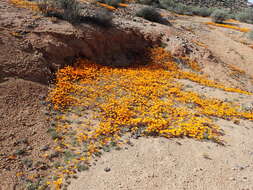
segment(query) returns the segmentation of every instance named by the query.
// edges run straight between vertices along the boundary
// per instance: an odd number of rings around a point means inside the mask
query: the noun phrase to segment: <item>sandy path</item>
[[[224,138],[229,144],[224,147],[211,142],[200,142],[189,139],[184,139],[180,140],[176,139],[171,140],[160,138],[143,138],[133,141],[134,146],[118,151],[107,153],[87,172],[82,173],[77,181],[73,181],[69,188],[71,190],[96,190],[121,189],[125,190],[142,189],[160,189],[164,190],[169,189],[193,189],[224,190],[253,189],[253,185],[252,181],[253,177],[253,141],[252,137],[253,133],[252,123],[242,122],[239,126],[227,121],[220,120],[218,123],[223,126],[226,134]],[[110,173],[103,170],[107,167],[111,168]]]

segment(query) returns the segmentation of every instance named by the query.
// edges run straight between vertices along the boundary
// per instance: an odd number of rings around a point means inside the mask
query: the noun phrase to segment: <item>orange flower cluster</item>
[[[101,6],[106,8],[107,9],[111,11],[116,10],[116,8],[114,7],[103,3],[97,2],[97,4]]]
[[[27,8],[35,11],[39,11],[39,10],[38,6],[36,2],[32,2],[24,0],[10,0],[11,2],[12,3],[19,7],[23,8]]]
[[[128,4],[122,3],[117,4],[121,7],[128,7]]]
[[[228,65],[228,67],[231,71],[230,76],[233,77],[237,77],[246,75],[246,72],[237,67],[233,65]]]
[[[240,22],[234,19],[229,19],[224,22],[234,23],[238,23]]]
[[[111,143],[115,143],[119,145],[122,143],[122,135],[129,134],[138,134],[142,136],[148,136],[152,135],[161,136],[169,138],[178,137],[188,137],[198,139],[208,139],[217,142],[223,142],[220,138],[222,133],[219,127],[215,123],[213,117],[228,119],[240,118],[253,120],[253,113],[247,112],[241,112],[238,106],[234,104],[211,98],[206,98],[196,93],[183,90],[185,86],[178,82],[178,79],[187,79],[203,85],[221,89],[225,91],[240,93],[251,95],[251,93],[239,89],[229,88],[208,79],[203,76],[195,74],[202,69],[198,64],[187,58],[181,58],[180,64],[193,71],[183,71],[182,66],[175,62],[170,53],[161,48],[152,48],[149,53],[149,63],[145,65],[126,68],[115,68],[98,65],[87,60],[82,59],[78,60],[75,67],[66,67],[57,71],[55,87],[51,89],[49,96],[49,100],[53,103],[56,110],[61,109],[61,115],[55,117],[56,125],[56,131],[65,135],[57,141],[60,145],[56,147],[57,152],[64,148],[71,151],[75,156],[66,163],[64,167],[59,168],[55,171],[55,175],[61,177],[62,174],[71,173],[76,164],[86,162],[95,155],[101,154],[101,150],[106,150]],[[51,183],[56,185],[63,182],[58,180]],[[73,138],[76,140],[73,144]]]
[[[236,30],[243,32],[248,32],[251,30],[248,28],[241,28],[233,25],[221,24],[216,23],[212,22],[207,22],[206,24],[220,27],[228,28]]]

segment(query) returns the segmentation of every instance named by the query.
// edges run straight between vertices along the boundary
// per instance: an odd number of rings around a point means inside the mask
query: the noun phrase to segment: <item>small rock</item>
[[[106,172],[110,172],[112,170],[108,167],[107,167],[103,170]]]
[[[38,132],[34,131],[33,130],[32,135],[36,135],[37,133]]]
[[[44,146],[39,150],[44,151],[50,150],[48,149],[50,148],[49,145],[46,145]]]
[[[235,120],[234,123],[234,124],[239,125],[240,123],[240,121],[239,120]]]
[[[32,150],[34,148],[30,146],[29,147],[28,145],[27,150]]]
[[[72,178],[77,179],[79,177],[77,175],[73,175]]]
[[[141,135],[135,134],[132,136],[134,139],[138,139],[140,136]]]

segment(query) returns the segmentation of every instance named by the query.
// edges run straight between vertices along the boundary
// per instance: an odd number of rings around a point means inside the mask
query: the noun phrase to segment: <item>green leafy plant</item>
[[[192,10],[193,14],[196,15],[206,17],[211,15],[214,10],[210,8],[200,7],[193,7]]]
[[[70,22],[71,23],[79,23],[81,19],[81,9],[78,1],[76,0],[54,0],[56,1],[50,0],[41,0],[39,4],[39,8],[42,13],[46,16],[53,16]]]
[[[26,150],[25,152],[25,149],[20,149],[16,151],[15,154],[16,155],[21,155],[25,154]]]
[[[252,25],[253,21],[253,8],[249,8],[242,11],[243,12],[238,13],[236,17],[239,21],[249,23],[251,23]]]
[[[228,17],[228,15],[226,11],[219,9],[217,10],[215,10],[211,15],[213,22],[218,23],[223,23]]]
[[[159,0],[138,0],[137,2],[141,4],[148,5],[158,5],[159,4]]]
[[[136,16],[141,17],[145,19],[153,22],[162,23],[162,18],[159,12],[156,11],[156,9],[150,7],[146,7],[141,9],[136,13]]]
[[[248,33],[248,38],[252,40],[253,40],[253,30]]]
[[[113,22],[112,21],[113,17],[112,13],[108,10],[104,8],[100,8],[96,10],[95,9],[95,13],[94,16],[87,16],[82,18],[82,21],[87,22],[88,22],[98,25],[102,27],[104,27],[108,28],[113,26]]]
[[[173,6],[174,8],[176,6],[176,2],[175,4],[174,0],[159,0],[160,7],[168,10],[173,10]]]
[[[78,165],[77,163],[77,170],[80,172],[84,171],[89,169],[88,165],[79,163]]]

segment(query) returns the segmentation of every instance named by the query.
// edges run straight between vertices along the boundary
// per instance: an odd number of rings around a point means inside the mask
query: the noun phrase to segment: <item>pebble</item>
[[[142,136],[139,135],[137,134],[134,134],[133,137],[135,139],[137,139]]]
[[[246,168],[250,166],[248,165],[244,166],[237,165],[231,169],[234,170],[240,170],[240,171],[245,169]]]
[[[107,167],[103,170],[106,172],[110,172],[112,170],[108,167]]]
[[[50,148],[49,145],[47,145],[43,146],[40,150],[42,151],[46,151]]]
[[[77,175],[73,175],[72,178],[77,179],[79,177]]]
[[[28,145],[27,150],[33,150],[33,147],[29,146]]]

